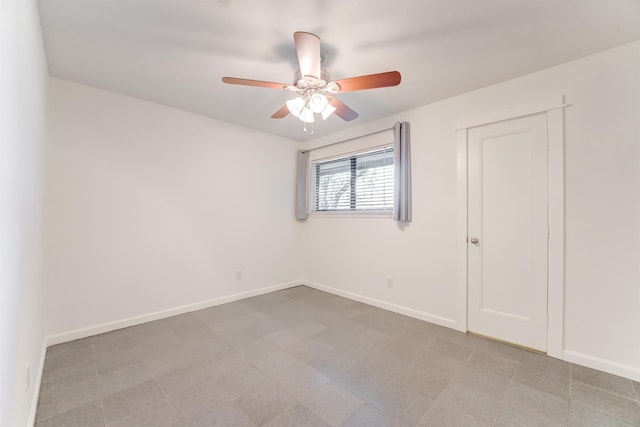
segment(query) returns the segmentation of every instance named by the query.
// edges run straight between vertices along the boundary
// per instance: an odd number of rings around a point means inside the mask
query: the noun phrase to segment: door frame
[[[548,209],[548,224],[549,230],[548,245],[547,284],[548,288],[547,321],[547,355],[562,359],[564,344],[564,163],[564,107],[564,95],[559,95],[548,99],[488,113],[460,122],[456,128],[457,158],[457,288],[458,304],[457,308],[458,330],[468,332],[468,239],[468,129],[532,115],[545,114],[547,119],[548,151],[547,187]]]

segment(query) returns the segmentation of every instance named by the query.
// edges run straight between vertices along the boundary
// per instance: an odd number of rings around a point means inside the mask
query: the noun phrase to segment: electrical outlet
[[[394,286],[394,282],[392,278],[387,278],[387,288],[393,288]]]
[[[27,394],[29,392],[30,388],[30,366],[29,362],[26,366],[25,371],[25,394]]]
[[[242,270],[237,270],[235,273],[236,280],[242,280],[242,274],[243,276]]]

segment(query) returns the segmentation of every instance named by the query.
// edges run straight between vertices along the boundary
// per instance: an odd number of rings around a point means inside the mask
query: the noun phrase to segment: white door
[[[542,351],[547,349],[547,250],[548,232],[547,209],[547,158],[548,146],[546,113],[469,129],[468,140],[468,231],[468,326],[470,331]]]

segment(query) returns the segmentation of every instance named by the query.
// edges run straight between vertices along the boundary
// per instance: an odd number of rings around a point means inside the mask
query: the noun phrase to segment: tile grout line
[[[579,401],[580,404],[601,413],[611,417],[612,418],[619,421],[627,422],[626,420],[616,415],[601,408],[594,406],[587,402]],[[606,393],[615,397],[632,402],[638,405],[640,410],[640,405],[638,401],[624,397],[616,393],[611,392],[588,384],[577,381],[587,387],[594,390]],[[570,407],[574,399],[570,399]],[[574,381],[571,379],[571,383]],[[570,390],[572,386],[571,384],[570,388]]]
[[[576,379],[574,380],[581,384],[589,386],[596,389],[604,391],[608,393],[616,395],[616,396],[630,400],[639,400],[640,397],[635,389],[633,382],[631,379],[595,370],[599,373],[603,373],[607,375],[614,376],[629,382],[631,389],[631,397],[627,395],[614,391],[611,389],[606,388],[583,381]],[[572,368],[576,364],[571,364]],[[588,367],[587,367],[587,369],[593,369]],[[580,368],[585,368],[584,366]]]
[[[455,379],[464,369],[467,365],[473,354],[476,350],[474,346],[471,351],[458,371],[454,374],[440,393],[432,403],[431,407],[426,411],[422,418],[426,415],[430,408],[436,406],[437,403],[449,388],[449,386],[453,383]],[[469,416],[475,420],[477,419],[471,415],[465,413],[465,415]]]
[[[513,361],[517,364],[510,378],[502,398],[497,412],[492,424],[493,425],[495,426],[500,415],[504,407],[506,399],[506,395],[513,382],[513,378],[515,377],[516,372],[520,367],[522,363],[523,362],[517,361]]]
[[[570,363],[569,368],[570,372],[569,379],[569,395],[568,416],[568,421],[570,425],[571,423],[571,418],[573,402],[572,394],[573,376],[573,363]]]
[[[102,410],[102,416],[105,426],[107,426],[106,417],[103,399],[103,395],[101,391],[101,380],[100,375],[97,369],[97,365],[96,358],[95,354],[94,341],[93,337],[89,337],[91,345],[92,357],[93,365],[96,373],[96,377],[98,381],[98,391],[100,398],[100,402]]]
[[[575,380],[575,382],[593,389],[603,392],[621,399],[636,402],[639,400],[635,398],[631,398],[609,390],[589,384],[581,381]]]
[[[106,414],[104,414],[105,422],[106,427],[116,422],[127,418],[144,410],[145,410],[163,400],[161,399],[145,406],[127,414],[119,418],[113,420],[109,423],[106,422]],[[173,408],[159,383],[155,372],[150,371],[153,377],[153,381],[158,388],[162,397],[166,401],[169,406]],[[137,339],[138,338],[133,337],[136,343],[136,346],[141,346]],[[144,382],[132,385],[131,387],[134,387],[144,383]],[[145,356],[142,355],[144,363],[146,364]],[[91,338],[92,346],[92,352],[93,350],[93,337]],[[102,393],[101,392],[100,394],[102,403],[103,399]],[[112,394],[118,393],[125,390],[121,390],[113,393]],[[94,363],[95,361],[95,352],[94,354]],[[103,412],[104,410],[104,403],[103,405]],[[96,369],[97,371],[97,364]]]

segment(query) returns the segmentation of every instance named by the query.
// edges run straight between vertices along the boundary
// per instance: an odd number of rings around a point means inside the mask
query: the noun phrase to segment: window
[[[312,163],[312,182],[314,186],[313,197],[313,211],[317,212],[334,211],[352,211],[391,212],[393,208],[394,180],[394,151],[392,146],[325,161],[319,160]]]

